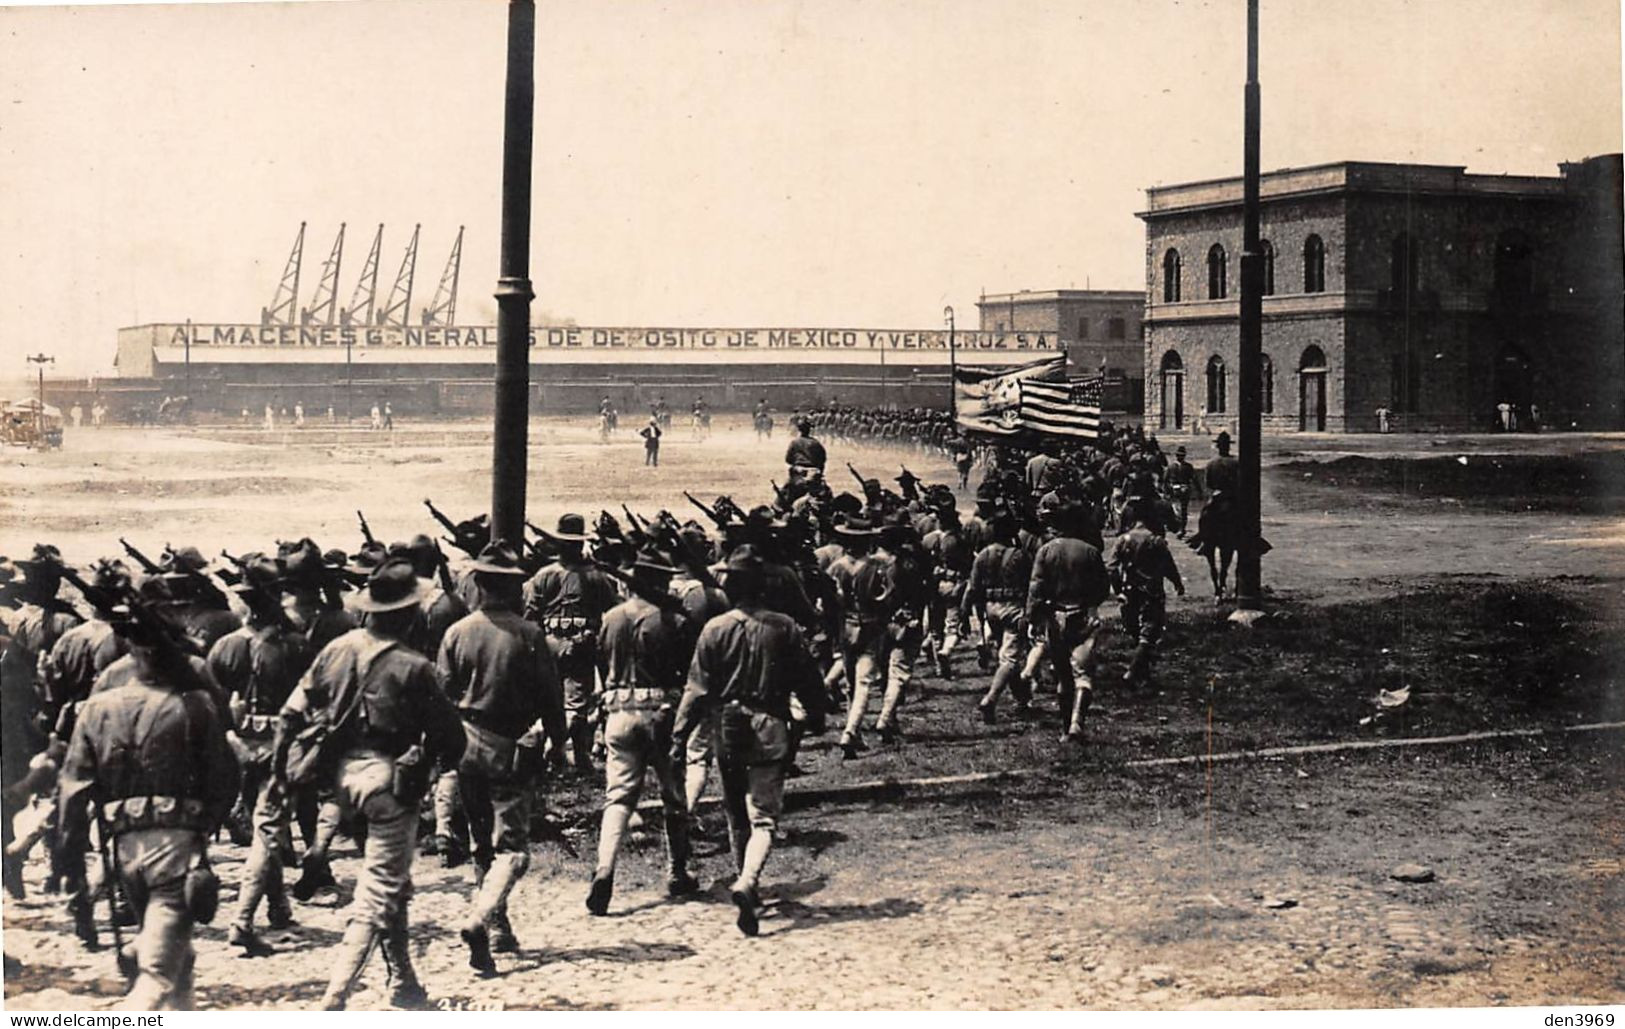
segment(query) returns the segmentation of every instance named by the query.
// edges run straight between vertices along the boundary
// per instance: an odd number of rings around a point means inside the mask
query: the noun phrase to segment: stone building
[[[1394,429],[1483,431],[1495,426],[1499,404],[1510,404],[1524,428],[1534,419],[1546,427],[1618,428],[1625,423],[1625,288],[1622,284],[1620,154],[1561,165],[1559,176],[1468,175],[1463,167],[1349,162],[1270,172],[1261,177],[1261,233],[1265,258],[1263,420],[1265,431],[1368,431],[1378,429],[1378,408],[1389,409]],[[1234,431],[1237,417],[1242,181],[1234,178],[1152,188],[1147,191],[1145,331],[1146,423],[1155,429]]]
[[[1061,289],[983,295],[978,303],[980,330],[991,333],[1047,333],[1067,354],[1071,375],[1091,375],[1105,368],[1108,382],[1121,385],[1107,390],[1106,407],[1139,414],[1144,396],[1144,334],[1141,322],[1145,311],[1145,296],[1140,290],[1085,290]]]

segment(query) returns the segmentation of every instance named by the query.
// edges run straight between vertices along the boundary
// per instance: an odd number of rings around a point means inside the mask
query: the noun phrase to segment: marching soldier
[[[1164,473],[1163,479],[1164,487],[1177,512],[1176,524],[1178,537],[1183,538],[1187,533],[1189,505],[1194,491],[1197,487],[1195,469],[1186,459],[1187,452],[1185,446],[1178,446],[1175,452],[1175,460],[1169,464]]]
[[[1008,513],[1001,512],[992,516],[989,525],[993,540],[976,554],[961,603],[960,616],[965,621],[975,612],[987,630],[990,648],[996,653],[997,663],[993,679],[979,707],[983,722],[993,724],[996,719],[996,705],[1005,690],[1009,689],[1015,696],[1018,714],[1024,713],[1031,702],[1031,687],[1021,674],[1029,640],[1024,608],[1031,574],[1031,558],[1019,544],[1016,519]]]
[[[1166,596],[1163,581],[1171,582],[1179,596],[1185,595],[1185,587],[1164,537],[1154,530],[1158,520],[1151,497],[1138,496],[1131,498],[1126,516],[1131,529],[1115,540],[1108,564],[1113,574],[1121,584],[1124,598],[1121,611],[1125,634],[1137,640],[1137,649],[1123,681],[1133,684],[1146,679],[1166,622]]]
[[[909,524],[905,512],[900,511],[881,531],[882,555],[891,562],[895,602],[889,628],[891,639],[888,656],[886,686],[876,727],[883,742],[892,743],[899,737],[896,713],[912,680],[914,664],[918,657],[924,640],[926,614],[936,592],[931,563],[922,546],[919,535]]]
[[[799,482],[806,479],[823,477],[827,461],[827,455],[823,444],[812,436],[812,422],[805,418],[792,418],[792,425],[799,433],[788,443],[785,458],[791,483]]]
[[[6,788],[0,807],[0,833],[8,849],[14,840],[14,814],[11,788],[28,775],[30,759],[44,747],[44,727],[39,724],[36,680],[41,656],[49,654],[59,639],[82,620],[57,594],[63,577],[59,551],[54,546],[35,544],[31,559],[14,561],[23,573],[23,583],[17,592],[21,602],[7,617],[10,638],[0,659],[0,698],[5,715],[0,724],[0,785]],[[22,862],[8,853],[3,862],[3,887],[10,896],[20,900],[24,895]]]
[[[514,551],[502,543],[487,544],[470,569],[479,594],[479,609],[448,629],[439,651],[439,668],[451,700],[458,706],[468,743],[461,756],[458,778],[472,838],[478,888],[461,933],[472,967],[487,974],[496,971],[492,952],[513,952],[519,948],[506,912],[507,897],[528,867],[531,783],[541,764],[537,724],[542,724],[562,759],[565,734],[559,673],[543,630],[519,615],[525,574]]]
[[[135,977],[123,1006],[131,1010],[191,1008],[194,953],[190,942],[195,921],[212,922],[219,886],[208,866],[207,840],[217,831],[237,795],[239,768],[225,735],[226,724],[202,661],[181,652],[151,621],[131,621],[119,629],[128,635],[130,652],[105,671],[91,697],[81,706],[63,767],[58,812],[64,865],[75,877],[69,892],[80,893],[93,809],[102,847],[109,848],[117,885],[136,914],[140,927],[133,943]]]
[[[408,905],[420,801],[436,757],[455,764],[466,744],[460,718],[439,685],[434,664],[404,645],[421,601],[419,582],[408,562],[394,560],[379,567],[369,579],[360,608],[367,622],[323,647],[283,710],[274,768],[289,776],[289,758],[296,736],[313,721],[333,728],[325,746],[317,748],[308,765],[318,774],[337,764],[331,776],[341,808],[366,817],[368,829],[349,919],[322,1002],[323,1010],[342,1010],[375,945],[380,940],[392,987],[391,1000],[399,1006],[419,1006],[427,998],[411,964],[407,943]]]
[[[284,786],[270,772],[279,713],[311,661],[312,651],[283,615],[278,566],[269,558],[260,557],[244,565],[242,582],[232,588],[249,609],[247,624],[218,640],[209,652],[206,663],[215,681],[226,694],[244,774],[241,795],[249,808],[252,829],[235,919],[227,934],[228,945],[244,947],[245,956],[261,956],[271,951],[252,928],[260,899],[267,901],[267,923],[276,930],[294,921],[284,884],[283,854],[291,848],[290,802]]]
[[[1026,610],[1026,620],[1035,633],[1042,632],[1059,688],[1062,712],[1066,722],[1062,740],[1082,741],[1083,721],[1091,702],[1096,645],[1101,626],[1097,607],[1110,593],[1101,552],[1082,538],[1088,528],[1083,524],[1086,509],[1076,505],[1056,514],[1054,522],[1056,537],[1041,545],[1034,559]]]
[[[927,628],[938,675],[946,680],[953,677],[951,658],[965,623],[960,614],[960,606],[975,554],[968,544],[951,493],[937,507],[937,528],[924,536],[923,547],[931,562],[934,588],[930,604]]]
[[[672,729],[671,757],[680,764],[690,731],[712,711],[719,711],[718,728],[719,763],[731,843],[739,873],[729,892],[737,910],[737,927],[748,937],[758,934],[759,883],[782,812],[791,696],[798,697],[815,729],[829,707],[817,670],[794,621],[763,606],[764,579],[760,560],[748,544],[730,554],[723,583],[736,608],[709,621],[701,632]]]
[[[631,596],[606,614],[598,639],[604,686],[606,781],[597,863],[586,904],[592,915],[606,915],[611,898],[619,849],[642,790],[647,769],[653,768],[660,788],[668,853],[667,895],[678,898],[698,891],[698,883],[688,871],[689,841],[687,809],[680,767],[672,762],[672,720],[682,692],[690,648],[684,639],[688,631],[679,603],[657,604],[651,598],[668,596],[674,569],[656,554],[640,553],[631,571],[636,587]]]
[[[591,716],[595,691],[596,646],[602,617],[619,599],[614,583],[582,555],[587,538],[584,517],[576,513],[561,515],[550,538],[557,548],[558,559],[538,572],[525,585],[525,617],[545,629],[563,684],[565,722],[575,769],[582,774],[591,768],[593,726]]]
[[[839,740],[844,759],[850,760],[866,749],[860,730],[871,693],[885,680],[890,646],[889,624],[896,605],[896,589],[891,561],[872,551],[878,532],[865,519],[853,518],[834,528],[845,552],[830,563],[829,574],[835,583],[843,616],[842,661],[851,699],[846,724]]]

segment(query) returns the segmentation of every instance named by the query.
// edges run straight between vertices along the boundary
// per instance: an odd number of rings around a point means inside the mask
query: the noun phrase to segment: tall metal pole
[[[186,394],[189,403],[192,390],[190,355],[190,349],[192,334],[192,327],[190,319],[187,319],[186,328],[186,334],[184,342],[184,358]]]
[[[1239,477],[1243,547],[1237,558],[1237,596],[1239,608],[1257,610],[1261,601],[1260,558],[1255,543],[1261,536],[1261,350],[1264,259],[1260,247],[1260,88],[1258,80],[1258,0],[1247,0],[1247,78],[1244,97],[1244,243],[1241,264],[1239,375]]]
[[[949,333],[950,367],[949,394],[951,415],[957,422],[957,373],[956,350],[956,332],[955,313],[953,307],[949,305],[944,307],[944,314]]]
[[[529,314],[533,291],[529,273],[534,87],[535,0],[509,0],[499,279],[495,295],[498,305],[498,343],[495,394],[491,518],[491,537],[518,546],[523,542],[526,505],[529,371]]]

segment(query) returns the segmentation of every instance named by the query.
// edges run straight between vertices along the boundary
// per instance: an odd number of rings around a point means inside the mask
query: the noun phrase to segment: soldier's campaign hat
[[[502,543],[490,543],[483,549],[470,567],[474,572],[492,575],[525,576],[526,572],[520,565],[518,556],[513,549]]]
[[[911,482],[916,483],[924,481],[905,467],[904,467],[901,474],[895,478],[895,481],[902,483],[907,483]]]
[[[1214,442],[1216,448],[1225,448],[1231,446],[1232,440],[1227,431],[1221,430]]]
[[[206,571],[208,563],[196,546],[185,546],[168,551],[164,575],[186,576],[192,573]]]
[[[1176,448],[1175,452],[1176,456],[1182,457],[1187,454],[1187,450],[1185,446],[1181,445]]]
[[[377,567],[369,577],[365,588],[356,598],[355,607],[366,614],[393,611],[413,606],[420,603],[423,593],[419,580],[409,561],[392,559]]]
[[[838,535],[857,538],[872,537],[879,535],[879,530],[871,524],[869,520],[865,518],[854,516],[834,525],[834,532]]]
[[[585,517],[577,513],[565,513],[558,518],[556,531],[551,534],[554,538],[567,541],[582,542],[587,541]]]
[[[648,548],[638,551],[633,568],[640,572],[670,575],[675,575],[679,570],[668,562],[665,556],[657,551]]]
[[[760,574],[764,569],[764,563],[755,547],[749,544],[745,544],[734,549],[729,555],[722,568],[723,573],[747,572]]]
[[[92,566],[91,584],[101,589],[120,594],[131,586],[131,577],[128,569],[120,560],[103,558]]]
[[[241,580],[229,589],[240,595],[259,594],[267,596],[274,596],[280,593],[282,570],[276,560],[262,554],[252,554],[245,559],[241,567]]]
[[[26,577],[29,572],[37,570],[56,569],[63,567],[59,549],[53,545],[35,543],[30,558],[24,559],[16,559],[13,563],[24,571]]]
[[[283,579],[287,582],[300,585],[319,586],[332,569],[324,561],[322,553],[312,541],[304,540],[286,553],[283,559]]]

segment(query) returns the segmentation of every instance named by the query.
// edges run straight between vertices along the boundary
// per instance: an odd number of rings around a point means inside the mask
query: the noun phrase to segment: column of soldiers
[[[364,543],[354,554],[302,540],[211,564],[195,547],[97,562],[82,577],[50,546],[0,569],[3,638],[5,890],[22,897],[27,855],[44,842],[45,889],[63,893],[81,937],[94,943],[98,901],[138,929],[124,952],[132,1007],[190,1006],[193,924],[212,920],[219,893],[207,849],[222,829],[248,848],[227,940],[247,956],[269,952],[254,923],[289,926],[300,902],[335,884],[329,849],[342,832],[360,847],[359,873],[322,1007],[340,1009],[376,950],[395,1004],[425,1004],[408,948],[411,869],[424,821],[432,821],[432,847],[448,866],[472,856],[475,884],[459,934],[473,969],[488,975],[518,946],[506,904],[529,862],[532,822],[548,775],[604,775],[599,847],[584,906],[595,917],[611,910],[617,859],[650,770],[659,784],[671,898],[698,893],[689,838],[711,764],[718,770],[736,876],[727,889],[741,933],[758,933],[762,879],[802,740],[840,716],[840,761],[901,741],[921,659],[937,678],[954,678],[963,640],[991,679],[977,713],[993,724],[1007,692],[1017,717],[1034,716],[1038,683],[1053,679],[1063,746],[1081,746],[1099,673],[1104,601],[1120,595],[1122,629],[1136,644],[1124,681],[1148,681],[1166,621],[1164,583],[1185,591],[1164,534],[1185,531],[1189,499],[1201,486],[1180,452],[1169,462],[1154,437],[1104,427],[1098,440],[995,447],[967,515],[950,483],[926,484],[904,468],[892,487],[849,466],[857,491],[833,489],[818,425],[847,440],[863,413],[833,407],[793,421],[786,483],[769,503],[745,510],[728,497],[691,501],[704,518],[568,515],[518,541],[492,540],[485,516],[456,522],[429,505],[457,559],[426,534],[386,548],[361,520]],[[12,817],[27,807],[45,813],[19,838]]]

